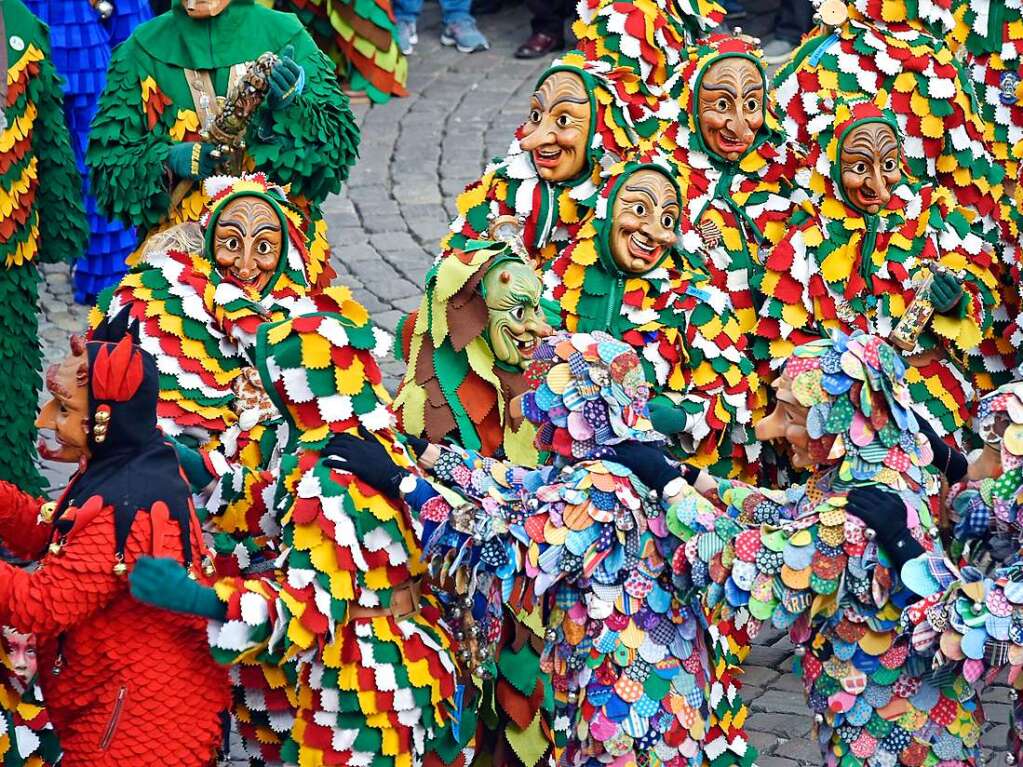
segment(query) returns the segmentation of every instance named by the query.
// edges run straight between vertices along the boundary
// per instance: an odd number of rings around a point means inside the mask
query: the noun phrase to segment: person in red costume
[[[208,767],[215,760],[221,738],[220,712],[229,704],[226,674],[212,660],[205,635],[205,621],[143,605],[130,597],[127,574],[140,555],[172,557],[201,578],[205,552],[189,491],[176,458],[156,424],[158,377],[155,360],[138,346],[124,313],[99,327],[88,343],[73,336],[69,357],[48,369],[45,382],[52,397],[39,414],[37,427],[54,431],[58,447],[41,449],[45,457],[79,464],[79,469],[58,501],[45,502],[8,483],[0,483],[0,540],[20,558],[40,560],[33,573],[0,562],[0,623],[37,636],[40,687],[64,750],[63,767],[153,766]]]

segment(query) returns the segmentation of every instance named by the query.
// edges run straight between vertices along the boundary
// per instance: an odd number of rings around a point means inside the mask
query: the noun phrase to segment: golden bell
[[[51,542],[48,548],[50,554],[55,555],[59,554],[61,550],[61,542],[55,541]]]
[[[127,565],[122,561],[118,561],[113,568],[113,575],[120,577],[126,575],[128,571]]]
[[[203,573],[208,577],[212,576],[216,573],[215,567],[213,562],[208,556],[203,559],[202,567]]]
[[[191,580],[195,581],[197,580],[197,576],[193,570],[189,569],[187,573],[187,577]]]
[[[56,501],[48,501],[40,506],[38,514],[38,521],[47,524],[52,522],[56,508]]]

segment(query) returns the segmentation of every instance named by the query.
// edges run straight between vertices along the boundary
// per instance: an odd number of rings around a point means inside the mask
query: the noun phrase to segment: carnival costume
[[[549,332],[539,308],[541,285],[532,268],[507,245],[482,240],[440,261],[427,273],[425,294],[418,310],[403,318],[398,339],[408,367],[393,404],[399,431],[436,443],[452,442],[487,456],[507,457],[519,464],[535,466],[540,459],[533,444],[535,432],[528,422],[516,423],[509,413],[509,402],[527,389],[522,372],[539,337]]]
[[[171,224],[198,220],[207,200],[196,183],[218,172],[217,146],[204,136],[220,113],[220,98],[245,77],[246,66],[269,51],[277,56],[265,81],[269,90],[240,137],[243,170],[264,172],[274,183],[289,186],[291,200],[309,216],[312,235],[311,256],[319,284],[329,284],[328,247],[319,206],[329,195],[338,192],[357,156],[358,129],[331,66],[295,17],[266,9],[250,0],[234,0],[213,18],[191,18],[179,2],[172,10],[140,26],[113,54],[98,112],[92,126],[88,156],[94,193],[102,212],[134,225],[143,236]]]
[[[373,103],[382,103],[394,96],[407,96],[408,63],[397,44],[395,19],[391,0],[373,0],[367,3],[348,0],[286,0],[281,4],[281,10],[293,12],[300,18],[318,44],[337,65],[339,77],[352,92],[364,92]]]
[[[142,554],[167,556],[196,575],[205,552],[187,485],[181,477],[175,454],[156,426],[157,363],[134,343],[125,314],[100,327],[87,345],[73,338],[71,357],[49,371],[46,380],[55,397],[44,408],[40,423],[58,424],[71,397],[80,398],[82,419],[81,438],[87,451],[79,469],[58,502],[46,502],[5,483],[0,486],[0,539],[22,557],[42,559],[33,573],[0,564],[0,598],[6,622],[19,631],[36,634],[39,645],[39,682],[64,751],[63,764],[69,767],[103,767],[107,765],[175,765],[204,767],[216,756],[221,736],[220,713],[228,703],[226,677],[211,660],[202,622],[139,604],[129,595],[127,573]]]
[[[116,282],[127,269],[126,260],[136,246],[135,234],[131,227],[117,221],[110,221],[97,211],[95,199],[90,195],[85,160],[90,124],[96,112],[98,100],[103,88],[111,50],[120,40],[114,40],[98,12],[88,0],[26,0],[26,7],[48,25],[54,66],[65,81],[64,112],[79,172],[83,178],[84,199],[90,232],[88,251],[76,261],[73,275],[75,301],[82,304],[91,304],[102,289]],[[148,9],[148,5],[137,0],[123,0],[116,6],[137,4]],[[148,14],[134,14],[136,24],[149,18]],[[117,27],[123,27],[133,14],[123,14],[130,17],[121,20]]]
[[[261,578],[227,578],[218,580],[211,610],[210,642],[214,657],[227,664],[252,659],[298,669],[299,706],[282,755],[284,762],[304,766],[357,764],[375,767],[421,765],[425,753],[448,737],[456,685],[449,638],[435,600],[419,582],[424,569],[418,539],[422,525],[401,499],[388,496],[334,465],[327,448],[333,435],[361,430],[362,438],[383,445],[392,459],[411,469],[414,465],[395,436],[377,361],[389,348],[367,318],[321,313],[262,325],[258,331],[257,364],[265,389],[287,421],[289,440],[280,463],[273,507],[281,522],[284,551],[278,571]],[[191,610],[155,579],[148,591],[133,587],[140,598],[175,609]]]
[[[915,597],[898,573],[906,560],[936,544],[937,481],[927,468],[934,456],[913,415],[902,359],[877,337],[859,334],[848,337],[840,334],[798,347],[787,362],[781,380],[788,393],[789,419],[793,407],[805,413],[806,456],[815,467],[807,485],[779,492],[722,480],[717,493],[726,512],[691,496],[669,512],[669,527],[687,541],[679,564],[711,607],[736,616],[754,636],[765,621],[785,630],[798,646],[797,666],[815,722],[823,765],[976,765],[983,718],[980,702],[964,679],[932,676],[899,629],[900,615]],[[857,493],[881,501],[872,508],[858,504]]]
[[[800,199],[793,180],[802,158],[793,143],[787,140],[767,102],[767,73],[758,45],[749,38],[717,34],[694,44],[683,62],[680,109],[686,120],[668,126],[659,140],[660,146],[670,154],[680,170],[679,181],[684,197],[685,214],[705,240],[707,257],[705,263],[713,285],[728,295],[744,335],[750,334],[754,328],[757,303],[750,286],[762,263],[765,251],[782,237],[786,220]],[[762,123],[741,155],[731,160],[709,148],[701,126],[700,94],[706,74],[713,65],[730,59],[751,61],[763,78],[763,89],[748,96],[756,100]]]
[[[784,360],[795,346],[838,329],[848,332],[857,329],[888,338],[932,271],[927,267],[940,265],[958,274],[959,298],[935,314],[912,350],[915,359],[904,376],[912,402],[940,424],[940,434],[953,434],[969,423],[969,412],[977,391],[967,357],[990,331],[994,309],[998,301],[990,246],[972,231],[968,217],[943,188],[913,181],[902,163],[903,153],[895,117],[868,100],[837,101],[832,115],[821,115],[812,127],[817,129],[804,185],[816,204],[816,216],[801,210],[792,217],[787,235],[768,256],[759,290],[765,296],[753,350],[759,359]],[[889,126],[898,154],[890,200],[874,214],[854,205],[842,179],[841,157],[845,143],[857,127],[873,124]]]
[[[597,332],[552,335],[541,342],[526,373],[532,390],[522,400],[523,413],[538,428],[537,447],[557,454],[557,465],[531,470],[454,449],[445,449],[432,467],[433,476],[450,487],[458,487],[480,507],[473,515],[458,509],[428,539],[431,554],[448,550],[467,568],[465,579],[487,595],[495,586],[503,595],[544,604],[546,642],[540,668],[551,675],[554,693],[554,754],[560,765],[624,764],[633,760],[654,765],[752,764],[756,752],[741,738],[711,744],[708,661],[699,607],[680,598],[669,567],[679,544],[667,531],[665,508],[614,452],[626,442],[661,443],[664,437],[651,429],[647,404],[650,393],[639,357],[629,345]]]
[[[23,688],[5,677],[0,683],[0,763],[7,767],[52,767],[58,764],[62,754],[59,741],[43,702],[41,691],[34,680]],[[6,676],[10,672],[5,668],[2,673]]]
[[[536,94],[529,118],[517,132],[507,155],[490,163],[479,180],[468,185],[457,199],[458,215],[451,224],[450,233],[442,243],[443,254],[465,249],[469,240],[494,239],[500,233],[491,230],[508,217],[520,223],[523,246],[538,266],[553,259],[592,213],[598,197],[600,173],[604,164],[621,160],[631,152],[649,148],[663,121],[673,120],[678,112],[673,101],[650,91],[634,70],[605,59],[590,60],[574,50],[556,61],[538,78],[537,92],[561,73],[575,75],[586,94],[585,125],[568,126],[577,133],[580,172],[569,178],[550,182],[543,176],[561,172],[558,166],[566,163],[567,148],[555,149],[554,168],[536,165],[548,162],[542,137],[560,130],[555,123],[566,115],[549,113],[556,105],[540,103]],[[530,150],[521,147],[525,139]]]
[[[745,352],[745,341],[725,292],[711,283],[699,253],[700,239],[685,219],[676,220],[668,229],[674,241],[668,246],[645,237],[655,248],[655,257],[636,270],[624,268],[612,253],[618,247],[612,243],[618,199],[638,172],[650,171],[671,181],[677,216],[680,199],[674,166],[665,157],[655,154],[634,162],[620,164],[607,171],[595,215],[544,273],[545,298],[561,307],[562,326],[570,332],[604,331],[632,346],[642,361],[646,379],[654,387],[650,407],[654,428],[675,440],[686,461],[729,477],[745,471],[755,456],[751,425],[757,377]],[[649,222],[637,232],[651,232]]]
[[[32,414],[41,382],[42,353],[39,343],[38,300],[39,273],[37,263],[71,262],[83,249],[88,235],[81,200],[81,186],[63,114],[60,81],[51,61],[45,28],[25,8],[19,0],[11,0],[2,7],[6,52],[0,142],[0,187],[7,205],[0,213],[0,256],[4,265],[0,277],[0,302],[5,308],[0,319],[0,367],[6,376],[0,404],[0,422],[5,426],[0,434],[0,480],[10,481],[28,492],[39,493],[44,483],[34,464],[36,435]]]

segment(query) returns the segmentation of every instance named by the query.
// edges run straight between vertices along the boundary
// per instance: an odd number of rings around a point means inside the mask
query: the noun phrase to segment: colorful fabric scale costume
[[[740,740],[728,755],[703,749],[708,736],[709,690],[707,651],[699,611],[680,599],[669,567],[679,543],[668,534],[664,509],[638,478],[615,461],[614,446],[625,441],[659,442],[663,437],[652,430],[646,405],[650,393],[638,355],[630,346],[599,332],[555,335],[542,341],[526,374],[533,388],[523,399],[523,413],[538,426],[537,446],[558,454],[558,465],[530,471],[471,453],[447,451],[436,461],[432,471],[441,482],[459,487],[481,507],[469,524],[457,514],[431,537],[433,549],[450,547],[466,558],[465,548],[477,549],[471,560],[483,592],[490,588],[483,573],[495,573],[504,594],[527,592],[545,606],[546,644],[540,667],[551,675],[554,690],[555,754],[559,764],[578,765],[645,763],[656,765],[752,764],[755,752]]]
[[[994,160],[985,141],[985,128],[973,98],[972,82],[966,68],[956,59],[953,49],[941,39],[955,25],[946,3],[910,2],[903,0],[858,0],[846,3],[841,23],[832,28],[823,27],[806,39],[774,77],[775,94],[788,134],[808,146],[814,144],[812,122],[827,101],[840,96],[873,98],[884,91],[905,139],[905,154],[912,175],[919,179],[933,179],[951,191],[957,204],[978,213],[983,231],[995,240],[1000,236],[996,228],[1009,220],[1003,208],[1003,171]],[[1000,237],[1012,247],[1006,229]]]
[[[0,397],[0,423],[5,424],[0,437],[0,479],[12,482],[28,492],[39,493],[44,484],[34,464],[35,430],[31,411],[38,398],[42,360],[38,324],[38,285],[40,278],[36,263],[70,262],[82,252],[88,235],[81,200],[81,186],[63,114],[60,81],[52,63],[45,28],[16,0],[3,5],[4,43],[7,47],[7,67],[4,78],[0,143],[0,187],[8,204],[0,214],[0,303],[5,307],[0,320],[0,367],[5,373],[4,397]]]
[[[417,538],[422,528],[401,501],[392,500],[345,471],[335,470],[322,452],[333,434],[364,428],[367,439],[380,440],[394,460],[409,468],[413,465],[393,433],[380,371],[372,353],[387,351],[368,319],[318,313],[260,327],[257,364],[266,390],[289,422],[289,441],[281,461],[274,507],[280,514],[286,553],[278,577],[219,580],[215,587],[226,608],[226,620],[210,625],[213,655],[224,663],[256,658],[266,663],[298,664],[299,705],[290,738],[281,751],[285,762],[304,766],[357,764],[377,766],[421,764],[424,753],[447,737],[456,685],[449,640],[433,596],[422,592],[419,579],[424,570]]]
[[[289,186],[291,199],[308,215],[313,229],[312,259],[326,265],[328,247],[319,206],[328,195],[338,192],[357,156],[358,130],[331,66],[295,17],[255,5],[253,0],[232,0],[224,10],[213,18],[191,18],[181,5],[143,25],[114,53],[91,134],[88,157],[94,193],[102,212],[136,226],[143,235],[167,225],[198,220],[207,199],[193,182],[213,173],[207,169],[210,148],[200,134],[212,124],[231,85],[241,78],[247,64],[269,51],[301,69],[287,104],[273,106],[270,97],[255,110],[244,132],[244,169],[265,172],[275,183]],[[192,166],[185,176],[168,171],[171,154],[192,141]],[[332,272],[325,270],[322,284],[328,284]]]
[[[785,237],[770,253],[759,289],[765,297],[757,330],[756,355],[763,359],[784,360],[794,346],[837,329],[849,332],[856,329],[888,337],[932,273],[928,266],[942,265],[958,274],[962,292],[958,302],[932,317],[928,331],[920,334],[905,378],[914,404],[925,409],[929,419],[939,421],[943,434],[955,432],[967,424],[976,389],[967,357],[990,330],[997,297],[990,246],[972,232],[967,216],[943,188],[911,181],[903,165],[895,116],[869,101],[837,101],[833,116],[821,117],[808,160],[811,168],[806,186],[816,205],[816,217],[802,210],[793,217]],[[842,175],[859,161],[859,145],[849,139],[861,126],[888,127],[883,145],[892,180],[889,201],[876,191],[875,214],[855,203]]]
[[[604,59],[590,61],[578,52],[571,52],[555,62],[539,79],[526,122],[520,127],[506,156],[489,164],[480,180],[469,185],[457,200],[458,215],[442,245],[444,254],[465,249],[470,240],[493,239],[500,235],[491,229],[508,219],[518,221],[525,250],[538,265],[548,262],[567,244],[592,212],[597,202],[602,167],[624,158],[628,153],[649,147],[662,122],[678,116],[675,102],[652,93],[633,70]]]
[[[348,0],[287,0],[281,4],[281,10],[293,12],[301,19],[321,48],[337,63],[339,75],[351,91],[364,92],[372,102],[382,103],[394,96],[407,96],[408,60],[400,53],[396,36],[396,22],[390,0],[373,0],[367,3]]]
[[[39,645],[39,683],[64,751],[62,764],[72,767],[116,765],[174,765],[204,767],[215,758],[221,738],[220,713],[227,704],[227,679],[210,658],[202,621],[139,605],[129,594],[126,575],[140,554],[167,556],[199,575],[205,552],[187,485],[182,478],[173,449],[166,444],[156,424],[157,374],[155,361],[134,344],[122,318],[99,329],[88,345],[73,339],[71,356],[47,373],[47,384],[55,397],[44,408],[39,421],[61,436],[61,456],[72,450],[66,425],[77,414],[81,468],[57,503],[44,501],[4,483],[0,488],[0,539],[24,558],[42,557],[33,573],[0,565],[0,599],[6,622],[19,631],[36,635]]]
[[[116,282],[127,269],[126,260],[136,246],[135,234],[131,227],[106,218],[97,211],[95,200],[89,191],[85,160],[90,124],[96,112],[99,97],[103,90],[112,45],[116,44],[97,11],[88,0],[73,2],[49,2],[45,0],[27,0],[25,5],[49,27],[54,66],[65,81],[64,110],[79,171],[82,175],[90,234],[88,251],[76,262],[74,270],[74,292],[77,303],[91,304],[102,289]]]
[[[539,308],[541,285],[532,268],[504,244],[481,241],[438,262],[427,276],[425,295],[418,310],[404,319],[398,335],[408,367],[394,403],[399,431],[437,443],[452,442],[487,456],[501,456],[525,465],[535,466],[540,459],[533,444],[535,431],[528,422],[516,422],[509,413],[509,402],[527,389],[522,374],[538,339],[549,332]]]
[[[600,194],[596,216],[581,229],[578,236],[549,267],[544,276],[545,299],[561,307],[561,322],[568,332],[606,332],[634,347],[643,363],[646,379],[655,386],[650,408],[655,429],[678,440],[681,451],[688,461],[731,477],[747,468],[759,448],[751,433],[753,393],[758,387],[752,364],[744,352],[746,343],[725,292],[711,283],[698,250],[701,240],[682,217],[674,165],[656,153],[638,162],[624,163],[610,169]]]
[[[722,480],[718,491],[725,513],[695,495],[675,505],[669,514],[669,527],[687,541],[678,564],[703,592],[709,605],[746,623],[752,637],[765,621],[787,630],[801,649],[798,665],[822,750],[822,765],[975,765],[983,718],[980,702],[964,679],[931,675],[930,664],[917,658],[899,626],[901,612],[914,599],[882,541],[885,530],[866,527],[861,519],[847,510],[853,488],[873,488],[905,512],[906,536],[916,548],[933,546],[932,516],[936,511],[937,482],[926,468],[932,459],[930,445],[918,431],[904,377],[905,365],[893,350],[874,336],[838,334],[833,340],[820,340],[797,348],[785,366],[779,398],[788,409],[788,429],[793,423],[793,407],[805,413],[806,461],[817,465],[807,485],[782,492]]]
[[[729,296],[744,336],[751,333],[756,321],[756,303],[750,285],[763,260],[762,252],[780,240],[796,200],[793,179],[801,158],[794,145],[786,139],[767,103],[767,83],[762,54],[753,39],[714,35],[690,48],[688,58],[683,62],[680,109],[687,119],[668,126],[658,141],[680,169],[679,182],[685,201],[685,214],[704,238],[707,256],[705,264],[712,277],[712,284]],[[709,146],[701,119],[710,125],[710,117],[701,101],[708,73],[717,63],[749,61],[759,75],[760,88],[751,80],[741,106],[748,122],[749,135],[734,137],[745,145],[727,156],[721,153],[732,147]]]

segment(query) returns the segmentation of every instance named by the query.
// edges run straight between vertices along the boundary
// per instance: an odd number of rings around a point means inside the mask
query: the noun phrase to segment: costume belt
[[[417,578],[391,588],[391,598],[389,607],[366,607],[359,605],[351,605],[348,609],[348,619],[358,619],[390,616],[397,620],[405,620],[419,614],[421,607],[421,584]]]

